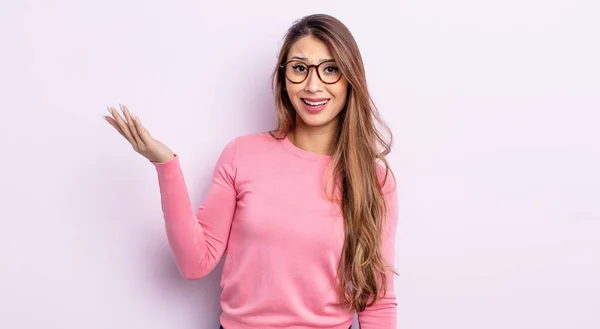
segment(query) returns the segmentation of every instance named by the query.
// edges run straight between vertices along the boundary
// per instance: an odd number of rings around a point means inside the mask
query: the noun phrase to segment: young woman
[[[149,134],[138,117],[134,118],[124,105],[120,114],[112,107],[106,120],[142,155],[156,167],[168,240],[180,271],[186,279],[200,279],[214,268],[226,251],[221,282],[222,329],[314,328],[345,329],[351,326],[353,314],[357,312],[361,329],[396,329],[396,298],[393,285],[394,243],[397,220],[397,195],[393,176],[385,159],[390,150],[390,144],[375,125],[388,129],[380,119],[369,95],[361,56],[356,43],[349,30],[339,20],[327,15],[309,15],[294,23],[287,32],[272,79],[279,126],[273,131],[237,137],[225,146],[216,164],[210,188],[198,211],[193,210],[177,155]]]

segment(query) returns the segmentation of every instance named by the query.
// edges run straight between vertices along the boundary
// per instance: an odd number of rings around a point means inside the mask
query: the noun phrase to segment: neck
[[[332,155],[335,148],[336,126],[335,124],[333,125],[327,125],[327,127],[308,127],[304,125],[297,125],[288,135],[289,140],[296,146],[304,150],[318,154]]]

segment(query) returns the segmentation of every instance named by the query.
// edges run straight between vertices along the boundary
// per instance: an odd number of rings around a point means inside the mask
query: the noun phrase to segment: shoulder
[[[277,150],[281,141],[272,136],[269,132],[259,132],[250,134],[240,135],[228,141],[223,152],[229,154],[237,160],[242,162],[250,160],[264,157],[273,153],[274,150]]]
[[[266,144],[272,143],[276,139],[267,132],[257,132],[259,133],[254,133],[242,135],[235,137],[231,142],[235,143],[239,147],[246,147],[244,148],[251,147],[249,148],[255,147],[259,147]]]
[[[268,132],[259,132],[257,133],[247,134],[238,136],[234,138],[228,142],[228,146],[235,148],[237,153],[251,153],[263,151],[269,148],[278,143],[278,140],[274,137]]]

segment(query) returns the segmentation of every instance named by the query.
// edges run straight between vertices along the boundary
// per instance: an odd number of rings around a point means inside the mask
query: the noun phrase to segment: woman
[[[361,55],[351,33],[339,20],[327,15],[309,15],[296,22],[287,32],[272,79],[279,126],[273,131],[237,137],[225,146],[216,164],[210,189],[197,212],[193,211],[177,154],[148,134],[138,116],[134,119],[126,107],[122,107],[122,115],[112,108],[106,120],[156,167],[168,239],[180,272],[188,279],[198,279],[208,275],[227,250],[222,274],[221,323],[224,329],[271,328],[314,328],[345,329],[352,325],[352,316],[356,311],[362,329],[396,329],[396,300],[393,283],[394,242],[397,218],[397,197],[394,180],[385,158],[391,147],[376,128],[377,123],[387,129],[379,119],[368,92]]]

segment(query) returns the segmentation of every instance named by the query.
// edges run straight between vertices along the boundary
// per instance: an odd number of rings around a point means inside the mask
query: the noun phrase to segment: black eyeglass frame
[[[325,84],[334,84],[336,83],[342,78],[343,74],[340,74],[340,77],[334,82],[325,82],[320,75],[319,70],[319,66],[323,64],[328,63],[335,62],[335,60],[324,61],[316,65],[315,64],[311,65],[309,65],[301,61],[296,59],[292,59],[281,65],[280,66],[280,67],[283,71],[284,77],[289,81],[292,83],[297,84],[303,83],[307,79],[310,74],[310,70],[313,66],[315,68],[318,78]],[[299,82],[292,81],[292,80],[287,77],[285,70],[286,66],[292,62],[298,62],[307,67],[307,73],[303,80]]]

